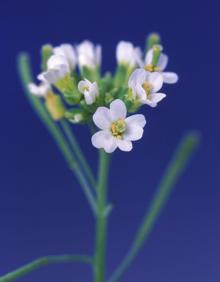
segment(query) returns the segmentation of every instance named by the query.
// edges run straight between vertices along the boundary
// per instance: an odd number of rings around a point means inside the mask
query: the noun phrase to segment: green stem
[[[76,161],[69,146],[64,137],[62,132],[59,127],[51,118],[43,105],[39,99],[33,95],[30,95],[27,86],[33,79],[31,73],[29,58],[27,54],[21,54],[18,58],[18,69],[23,86],[26,96],[42,122],[46,127],[52,136],[57,145],[60,150],[70,169],[76,176],[92,209],[95,215],[96,211],[96,202],[88,183]]]
[[[177,149],[176,153],[174,154],[173,158],[168,166],[163,178],[153,199],[150,205],[149,209],[144,217],[141,225],[137,232],[134,240],[129,251],[126,256],[122,262],[113,274],[109,281],[110,282],[114,282],[118,281],[124,273],[129,267],[135,258],[138,252],[148,238],[150,233],[152,229],[167,201],[173,188],[181,174],[185,168],[191,156],[194,152],[197,147],[198,147],[199,139],[198,135],[194,133],[188,133],[184,138]]]
[[[100,150],[99,153],[99,177],[97,190],[98,196],[97,211],[96,234],[96,248],[94,271],[95,281],[98,282],[104,282],[105,280],[105,262],[106,242],[107,216],[106,211],[107,185],[107,181],[109,165],[109,156],[103,151],[105,150]]]
[[[0,282],[11,282],[16,280],[42,267],[46,266],[50,264],[65,263],[70,263],[75,262],[92,264],[93,263],[93,259],[91,257],[79,255],[59,255],[57,256],[48,256],[37,259],[32,262],[25,265],[26,266],[21,267],[16,270],[9,273],[5,275],[0,277]]]
[[[61,126],[72,148],[82,167],[92,187],[95,188],[96,186],[96,182],[92,171],[81,149],[77,141],[75,136],[72,131],[69,125],[65,120],[61,120],[60,123]]]

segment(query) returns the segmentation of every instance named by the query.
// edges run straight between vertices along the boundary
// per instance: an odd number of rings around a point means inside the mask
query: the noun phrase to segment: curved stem
[[[71,151],[68,144],[65,139],[62,132],[59,127],[51,118],[40,100],[35,96],[30,94],[27,87],[28,84],[33,81],[30,67],[29,58],[27,54],[22,54],[18,56],[18,69],[23,86],[26,96],[42,122],[46,127],[52,136],[72,172],[75,174],[78,180],[81,185],[85,195],[95,215],[96,212],[96,202],[88,183]]]
[[[87,177],[92,187],[95,188],[96,186],[96,182],[92,171],[81,149],[77,141],[75,136],[72,131],[69,125],[65,120],[61,120],[60,123],[61,126],[73,150],[81,165],[84,170]]]
[[[105,280],[105,259],[106,253],[105,255],[106,243],[106,239],[107,215],[106,210],[107,186],[107,182],[109,163],[109,156],[103,151],[105,150],[100,150],[99,153],[99,178],[97,190],[98,195],[97,206],[97,211],[96,234],[96,247],[94,271],[95,281],[98,282],[104,282]]]
[[[130,249],[122,262],[113,274],[109,281],[110,282],[114,282],[118,281],[129,267],[133,261],[146,240],[147,240],[152,229],[167,201],[173,188],[181,174],[185,168],[191,156],[194,152],[198,146],[199,138],[197,134],[193,133],[189,133],[184,137],[166,170],[165,174],[151,203],[149,209],[143,219],[142,223],[139,228]]]
[[[46,266],[50,264],[63,263],[70,263],[75,262],[92,264],[94,260],[90,257],[81,255],[59,255],[57,256],[48,256],[37,259],[32,262],[27,264],[22,267],[18,268],[18,269],[0,277],[0,282],[11,282],[16,280],[42,267]]]

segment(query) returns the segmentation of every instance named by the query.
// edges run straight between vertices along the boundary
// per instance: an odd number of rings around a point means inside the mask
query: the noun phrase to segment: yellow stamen
[[[126,125],[124,119],[121,119],[117,120],[118,121],[112,123],[110,129],[111,132],[113,136],[119,139],[123,139],[123,133],[124,133],[126,129]]]

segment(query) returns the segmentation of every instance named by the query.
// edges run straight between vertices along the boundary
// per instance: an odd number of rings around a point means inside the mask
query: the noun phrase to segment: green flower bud
[[[82,97],[82,95],[78,90],[76,86],[73,78],[68,74],[62,78],[55,83],[55,85],[61,92],[66,102],[71,105],[74,105],[79,103]]]
[[[47,68],[47,63],[48,59],[52,56],[53,52],[53,48],[52,45],[48,44],[46,44],[42,46],[41,51],[41,67],[42,71],[45,71]]]
[[[150,33],[147,38],[146,41],[146,52],[151,49],[154,45],[159,44],[160,44],[161,40],[160,35],[157,33]]]
[[[65,118],[69,120],[70,122],[75,123],[83,123],[87,121],[88,121],[89,117],[87,113],[81,109],[72,109],[65,112]]]
[[[153,48],[153,54],[152,63],[153,67],[156,67],[158,63],[158,59],[159,60],[162,49],[163,49],[161,45],[154,45]]]

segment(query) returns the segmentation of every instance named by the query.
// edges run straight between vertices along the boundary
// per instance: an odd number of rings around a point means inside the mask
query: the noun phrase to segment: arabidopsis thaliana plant
[[[159,102],[167,96],[163,93],[157,93],[161,88],[163,84],[163,77],[161,73],[155,72],[152,73],[148,72],[141,68],[137,68],[131,75],[129,79],[128,84],[129,87],[132,91],[134,98],[138,98],[142,104],[146,104],[152,107],[156,107],[158,102]]]
[[[134,46],[131,42],[121,41],[120,41],[117,46],[116,51],[116,56],[118,64],[124,64],[130,67],[135,67],[135,66],[140,64],[141,60],[141,49],[138,47],[134,47]]]
[[[80,44],[77,46],[78,62],[80,68],[87,67],[93,69],[100,65],[101,63],[101,46],[99,45],[96,46],[91,42],[87,40],[85,41],[84,41]]]
[[[147,53],[145,59],[145,69],[148,71],[152,72],[154,71],[159,72],[162,74],[164,83],[167,83],[172,84],[177,82],[178,80],[178,76],[176,73],[172,72],[164,72],[165,68],[167,67],[168,61],[168,57],[166,54],[162,53],[160,55],[157,64],[155,68],[152,64],[153,54],[153,48],[151,48]]]
[[[86,103],[86,104],[90,105],[94,103],[99,93],[98,87],[96,82],[91,83],[89,80],[85,79],[86,80],[81,80],[78,84],[78,89],[84,96]]]
[[[92,144],[97,148],[102,148],[108,153],[112,153],[117,147],[123,151],[132,151],[132,141],[135,141],[141,139],[143,135],[143,129],[146,123],[145,117],[141,114],[137,114],[126,118],[127,112],[126,106],[122,100],[116,98],[110,105],[110,110],[106,107],[99,107],[96,111],[93,116],[93,120],[96,126],[101,129],[101,130],[96,133],[92,136]]]
[[[67,60],[71,69],[74,69],[77,63],[77,56],[74,47],[70,44],[61,44],[61,45],[54,48],[53,50],[55,55],[60,55],[66,57]]]
[[[53,84],[57,82],[57,81],[61,79],[69,73],[70,73],[70,67],[68,62],[65,56],[59,55],[52,55],[49,59],[47,63],[47,71],[42,73],[39,76],[38,74],[38,79],[43,81],[47,81],[48,83]]]
[[[29,83],[28,88],[31,94],[32,94],[39,97],[45,97],[49,92],[51,88],[50,89],[50,84],[46,82],[43,82],[39,85],[34,84],[36,83]]]

